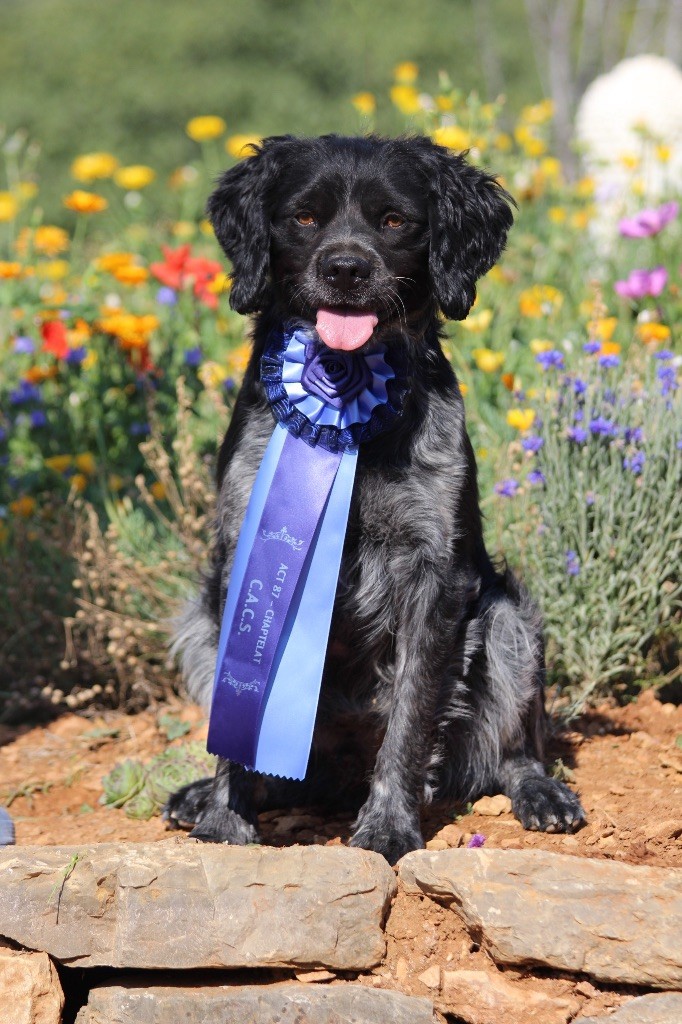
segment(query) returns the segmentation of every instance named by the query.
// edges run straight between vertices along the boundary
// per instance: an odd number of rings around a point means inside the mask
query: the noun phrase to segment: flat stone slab
[[[396,884],[395,875],[381,855],[357,849],[310,846],[281,849],[203,844],[183,838],[148,844],[100,844],[87,847],[17,847],[0,851],[0,934],[30,949],[38,949],[69,965],[137,968],[270,967],[328,967],[334,969],[365,970],[379,963],[385,952],[383,925]]]
[[[0,1024],[61,1024],[64,996],[55,967],[45,953],[20,951],[8,948],[0,940]]]
[[[682,1020],[682,994],[673,992],[647,995],[629,1000],[609,1016],[577,1018],[573,1024],[622,1024],[679,1024]]]
[[[157,1024],[161,1022],[181,1021],[185,1024],[389,1024],[435,1024],[433,1007],[428,999],[408,997],[396,992],[382,991],[351,983],[330,986],[297,984],[255,985],[236,987],[215,985],[210,987],[148,986],[131,982],[91,989],[88,1004],[78,1014],[76,1024]]]
[[[498,964],[542,966],[586,974],[601,981],[671,989],[682,988],[682,870],[634,866],[603,860],[580,858],[534,850],[527,851],[466,849],[441,851],[417,851],[404,857],[399,865],[399,875],[409,892],[426,894],[449,906],[462,918],[475,940],[481,942]]]

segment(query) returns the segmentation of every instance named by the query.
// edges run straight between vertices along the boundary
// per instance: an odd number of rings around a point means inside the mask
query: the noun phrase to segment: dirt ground
[[[560,759],[569,772],[570,784],[579,790],[588,818],[586,826],[571,836],[525,832],[509,812],[491,816],[462,808],[435,806],[426,810],[423,823],[426,842],[436,848],[465,844],[475,832],[484,836],[486,848],[538,849],[661,867],[682,866],[682,706],[662,703],[648,690],[636,702],[623,707],[603,705],[583,716],[571,730],[553,739],[549,762]],[[73,845],[103,841],[153,841],[169,837],[159,817],[146,822],[128,819],[123,811],[100,806],[101,778],[118,762],[129,757],[145,760],[169,746],[158,724],[158,713],[148,711],[132,716],[114,712],[88,717],[69,713],[42,727],[0,728],[0,806],[7,806],[16,825],[17,843]],[[388,950],[385,963],[359,981],[438,999],[419,975],[435,963],[444,969],[497,971],[484,950],[478,949],[456,917],[430,901],[399,892],[387,924]],[[603,1013],[636,992],[616,990],[548,972],[534,974],[505,971],[505,979],[514,983],[521,1000],[528,989],[571,1004],[570,1015]],[[316,843],[336,845],[350,838],[351,817],[329,818],[306,809],[269,811],[259,817],[263,843],[276,846]],[[199,708],[179,704],[169,710],[193,727],[178,743],[206,737],[206,723]]]

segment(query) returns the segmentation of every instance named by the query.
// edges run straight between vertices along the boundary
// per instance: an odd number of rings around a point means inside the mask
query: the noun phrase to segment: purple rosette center
[[[308,393],[317,397],[336,409],[341,409],[369,387],[372,381],[372,374],[364,358],[348,352],[333,350],[311,343],[306,346],[306,359],[301,379],[301,385]]]

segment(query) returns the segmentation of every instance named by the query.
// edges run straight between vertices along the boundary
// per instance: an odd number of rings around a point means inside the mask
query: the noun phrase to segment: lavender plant
[[[618,682],[640,680],[653,674],[647,660],[655,643],[680,634],[682,541],[682,404],[677,374],[681,360],[668,350],[641,351],[623,368],[618,355],[606,353],[598,341],[588,341],[574,368],[565,367],[566,355],[557,349],[539,354],[547,385],[534,403],[535,417],[531,429],[510,447],[513,473],[498,484],[498,533],[503,549],[528,580],[544,611],[551,679],[563,686],[568,716]]]

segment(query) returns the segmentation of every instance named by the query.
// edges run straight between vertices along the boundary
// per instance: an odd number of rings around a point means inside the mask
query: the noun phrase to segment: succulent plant
[[[158,810],[163,806],[171,794],[180,788],[209,774],[214,766],[215,759],[207,753],[202,744],[196,742],[170,748],[153,758],[147,767],[144,789],[145,794],[153,801]]]
[[[144,767],[140,761],[128,759],[116,765],[111,772],[102,779],[104,792],[100,799],[100,803],[113,807],[120,808],[139,793],[143,788],[145,780]]]

